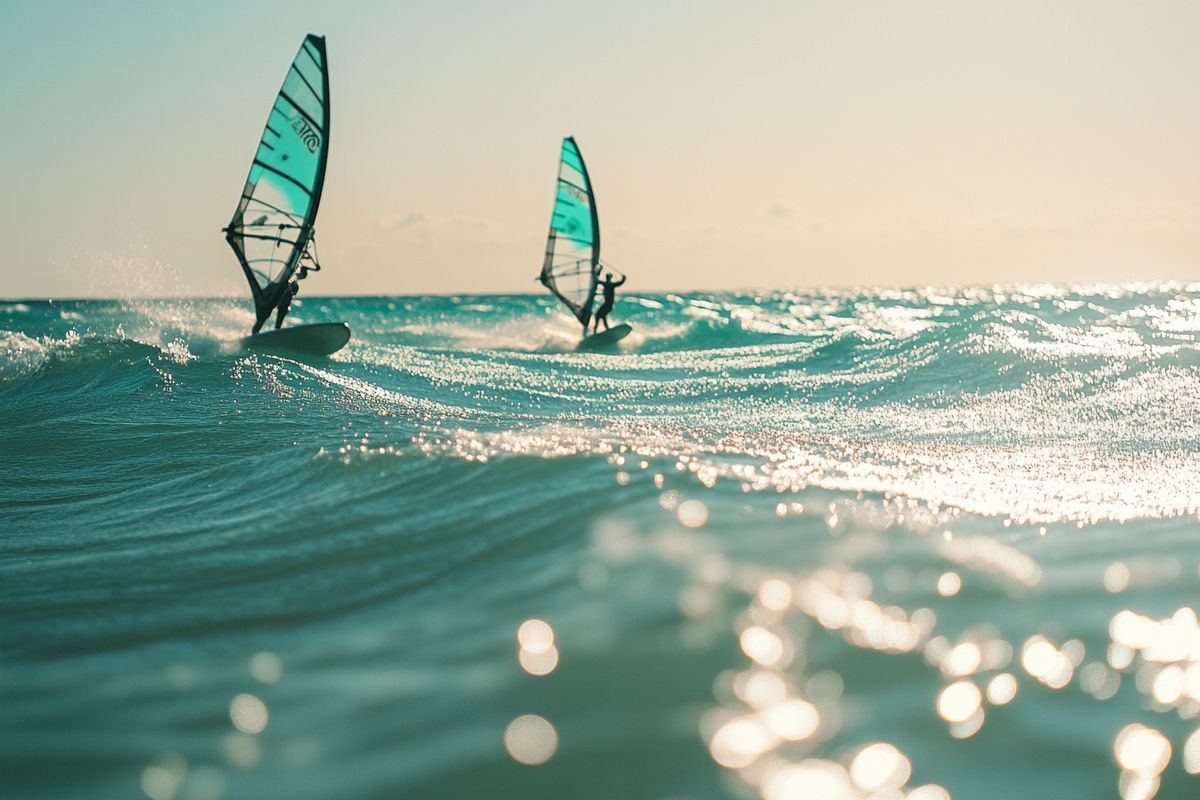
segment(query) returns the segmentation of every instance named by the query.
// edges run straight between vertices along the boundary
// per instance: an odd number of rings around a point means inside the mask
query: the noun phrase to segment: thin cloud
[[[768,218],[779,220],[795,218],[799,213],[797,207],[781,202],[773,202],[767,209],[765,213]]]
[[[819,233],[827,230],[830,226],[824,219],[817,217],[808,217],[802,214],[799,208],[791,204],[780,201],[775,201],[764,212],[765,217],[772,223],[798,227],[806,233]]]
[[[424,211],[418,210],[413,210],[403,214],[381,219],[377,223],[377,227],[382,230],[403,230],[422,225],[429,222],[429,217]]]

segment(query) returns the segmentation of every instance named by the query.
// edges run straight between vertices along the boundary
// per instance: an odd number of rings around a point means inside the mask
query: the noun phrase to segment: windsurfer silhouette
[[[277,306],[276,313],[275,330],[281,329],[282,323],[290,308],[291,302],[299,290],[299,285],[298,280],[292,280],[285,291]]]
[[[624,284],[627,278],[623,277],[618,281],[614,281],[612,272],[607,272],[604,280],[599,282],[603,289],[603,302],[595,314],[594,333],[598,333],[599,324],[603,321],[606,331],[610,329],[608,316],[613,309],[615,301],[615,289]]]

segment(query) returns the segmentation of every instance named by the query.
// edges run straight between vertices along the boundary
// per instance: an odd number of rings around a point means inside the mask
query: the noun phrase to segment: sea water
[[[1200,286],[1149,285],[622,295],[613,317],[636,331],[611,353],[574,353],[579,328],[548,299],[530,296],[301,298],[288,324],[345,319],[355,332],[349,347],[328,359],[291,358],[232,350],[252,319],[240,300],[0,302],[0,796],[7,798],[764,798],[1188,798],[1200,795],[1200,669]]]

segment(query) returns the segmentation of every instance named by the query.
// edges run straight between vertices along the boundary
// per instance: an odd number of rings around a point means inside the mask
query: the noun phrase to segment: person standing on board
[[[289,310],[293,299],[299,290],[299,285],[298,280],[292,280],[285,291],[277,306],[276,313],[275,330],[280,329],[283,321]]]
[[[289,311],[292,300],[299,290],[299,285],[298,281],[294,279],[289,283],[276,307],[277,316],[276,317],[275,329],[277,330],[281,327],[283,319]],[[260,331],[270,312],[265,318],[258,319],[252,328],[252,335],[257,335]]]
[[[610,329],[608,316],[613,309],[615,301],[615,289],[624,284],[627,278],[623,276],[619,281],[614,281],[612,272],[607,272],[604,280],[599,282],[603,289],[603,302],[594,317],[595,323],[593,332],[597,334],[599,325],[603,320],[606,330]]]

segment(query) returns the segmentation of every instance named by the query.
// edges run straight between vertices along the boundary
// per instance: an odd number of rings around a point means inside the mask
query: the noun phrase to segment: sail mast
[[[588,193],[588,203],[591,217],[593,237],[592,256],[592,282],[590,296],[594,301],[594,294],[600,271],[600,230],[594,192],[586,164],[573,136],[569,136],[569,141],[575,146],[575,150],[578,157],[581,171],[585,181]]]
[[[311,43],[319,55],[322,107],[324,114],[322,121],[322,127],[324,131],[324,146],[319,148],[319,158],[311,204],[303,230],[302,244],[295,253],[288,273],[289,278],[296,268],[300,259],[306,252],[315,235],[315,222],[323,192],[329,149],[331,113],[328,66],[324,37],[308,34],[306,38],[305,45]]]

